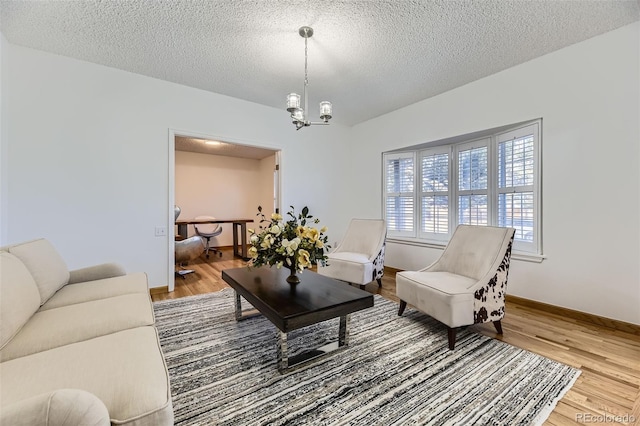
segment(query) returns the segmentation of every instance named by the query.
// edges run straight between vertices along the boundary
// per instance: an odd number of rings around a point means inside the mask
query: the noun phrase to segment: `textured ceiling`
[[[175,151],[182,151],[215,155],[254,159],[259,160],[266,158],[275,154],[276,151],[267,149],[247,146],[231,143],[201,139],[175,136]],[[207,140],[210,144],[206,144]]]
[[[301,93],[304,67],[304,41],[297,33],[301,25],[313,26],[315,33],[309,42],[310,119],[318,119],[317,102],[330,99],[334,106],[334,120],[350,126],[481,78],[566,46],[639,20],[638,0],[555,1],[479,0],[360,0],[322,1],[240,0],[24,1],[1,0],[0,5],[0,30],[11,43],[68,56],[259,103],[283,109],[283,119],[288,119],[284,110],[286,94],[293,91]]]

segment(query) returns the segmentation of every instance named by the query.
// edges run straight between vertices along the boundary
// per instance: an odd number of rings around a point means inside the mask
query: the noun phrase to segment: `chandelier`
[[[319,104],[321,122],[313,122],[309,121],[307,116],[308,106],[307,96],[308,92],[308,83],[307,46],[308,38],[312,37],[313,33],[313,28],[304,26],[299,29],[299,35],[305,39],[305,74],[303,90],[303,96],[304,108],[301,107],[301,96],[295,93],[290,93],[287,97],[287,111],[291,113],[291,117],[297,130],[303,127],[314,125],[329,125],[328,121],[332,118],[332,106],[331,102],[323,101]]]

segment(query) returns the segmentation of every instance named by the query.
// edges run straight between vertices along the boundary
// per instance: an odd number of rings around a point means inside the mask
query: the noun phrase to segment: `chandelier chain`
[[[305,37],[305,85],[309,84],[308,83],[308,52],[308,37]],[[306,31],[305,29],[305,33],[306,35]]]

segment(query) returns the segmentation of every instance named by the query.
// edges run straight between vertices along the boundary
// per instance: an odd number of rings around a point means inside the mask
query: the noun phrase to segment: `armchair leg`
[[[448,331],[448,342],[449,348],[450,350],[454,350],[456,338],[456,330],[455,328],[447,327]]]
[[[502,326],[501,325],[501,321],[499,320],[495,321],[493,321],[493,323],[498,334],[503,334]]]
[[[379,287],[382,287],[382,282],[381,278],[377,278],[377,282]]]
[[[400,303],[398,312],[398,316],[401,316],[403,313],[406,307],[407,303],[406,301],[400,300]]]

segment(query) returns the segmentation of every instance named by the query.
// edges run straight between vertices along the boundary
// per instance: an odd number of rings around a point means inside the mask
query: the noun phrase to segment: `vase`
[[[300,283],[300,279],[298,275],[297,274],[297,270],[295,266],[291,266],[290,268],[289,266],[290,274],[286,279],[286,281],[290,284],[296,284]]]

